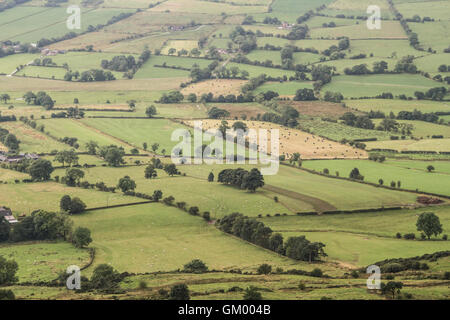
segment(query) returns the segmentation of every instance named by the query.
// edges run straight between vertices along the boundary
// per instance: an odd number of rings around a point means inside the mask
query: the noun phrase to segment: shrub
[[[252,286],[249,286],[245,291],[245,293],[243,299],[246,300],[262,300],[262,296],[260,292],[258,292],[256,287]]]
[[[396,235],[397,240],[398,239],[401,239],[402,236],[401,233],[398,232]]]
[[[199,213],[199,208],[195,206],[191,207],[190,207],[188,212],[190,213],[188,214],[194,215],[198,215]]]
[[[310,275],[314,277],[322,277],[323,275],[323,273],[321,269],[317,268],[316,268],[312,271],[311,271]]]
[[[147,288],[147,283],[145,281],[141,280],[139,283],[139,286],[138,286],[140,290],[143,290]]]
[[[173,286],[172,286],[170,291],[169,298],[171,300],[190,300],[190,294],[188,286],[185,284],[178,284]]]
[[[415,234],[413,233],[406,233],[408,234],[404,234],[403,238],[408,240],[412,240],[415,239]]]
[[[208,269],[208,268],[204,262],[198,259],[195,259],[190,262],[184,265],[184,269],[183,270],[184,272],[193,273],[203,273],[207,271]]]
[[[267,264],[263,264],[259,266],[257,270],[258,274],[263,274],[267,275],[267,274],[271,273],[272,269],[272,266]]]

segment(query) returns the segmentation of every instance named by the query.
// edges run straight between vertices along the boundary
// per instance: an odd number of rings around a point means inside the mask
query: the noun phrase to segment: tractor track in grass
[[[271,185],[266,184],[263,189],[285,196],[289,198],[302,201],[312,205],[315,210],[320,213],[322,212],[331,211],[337,210],[337,208],[325,201],[320,199],[296,192],[288,190]]]

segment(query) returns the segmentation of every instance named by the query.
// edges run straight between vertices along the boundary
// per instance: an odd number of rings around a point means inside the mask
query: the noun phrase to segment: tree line
[[[323,249],[326,246],[320,242],[312,242],[307,240],[305,236],[291,237],[285,242],[281,233],[275,233],[268,227],[261,222],[238,213],[233,213],[224,217],[216,221],[216,226],[221,230],[226,233],[234,235],[246,241],[253,243],[257,245],[293,259],[298,260],[311,262],[320,260],[321,257],[326,255]]]

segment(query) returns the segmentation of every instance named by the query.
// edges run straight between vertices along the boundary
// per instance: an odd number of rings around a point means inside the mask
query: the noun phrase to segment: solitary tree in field
[[[161,198],[162,200],[163,194],[161,190],[160,190],[155,190],[152,197],[155,202],[158,202]]]
[[[418,219],[416,224],[417,228],[418,231],[422,231],[428,238],[429,240],[432,235],[436,236],[443,232],[442,225],[438,216],[431,212],[425,212],[420,215]]]
[[[3,100],[5,104],[11,99],[9,95],[7,94],[2,94],[1,96],[1,100]]]
[[[214,180],[214,176],[213,172],[210,172],[208,176],[208,180],[209,182],[213,182]]]
[[[61,198],[60,203],[60,207],[61,211],[65,212],[69,212],[71,205],[71,201],[72,203],[71,197],[69,195],[65,195]]]
[[[145,141],[143,144],[143,149],[146,151],[148,147],[148,145]]]
[[[385,294],[389,293],[392,295],[392,299],[395,299],[395,294],[399,295],[402,288],[403,287],[403,283],[402,282],[390,281],[386,284],[382,283],[381,288],[383,294]]]
[[[85,175],[83,171],[77,168],[71,168],[66,170],[65,183],[69,186],[73,186],[77,185],[80,181],[84,176]]]
[[[172,287],[170,291],[169,298],[171,300],[190,300],[190,293],[187,285],[185,284],[177,284]]]
[[[136,184],[134,180],[132,180],[129,176],[125,176],[119,180],[118,187],[124,193],[128,192],[126,191],[131,191],[135,189],[136,188]]]
[[[157,113],[156,107],[154,105],[150,105],[152,106],[147,107],[145,112],[148,118],[153,118]]]
[[[260,292],[258,292],[257,288],[253,286],[249,286],[245,291],[245,293],[243,299],[244,300],[262,300],[262,296]]]
[[[95,155],[99,147],[97,142],[90,140],[87,144],[86,142],[86,147],[90,155]]]
[[[431,165],[427,166],[428,173],[429,172],[431,172],[435,170],[434,166]]]
[[[158,149],[160,145],[158,144],[160,143],[154,143],[151,147],[153,152],[156,152]]]
[[[157,172],[154,166],[152,165],[148,165],[145,170],[145,178],[148,179],[156,178],[157,176]]]
[[[263,176],[259,170],[255,168],[253,168],[249,173],[245,174],[241,187],[241,188],[246,189],[252,192],[252,193],[256,191],[256,189],[264,186],[264,180]]]
[[[77,248],[82,248],[87,246],[92,242],[91,233],[89,229],[84,227],[78,227],[74,232],[72,237],[72,241]]]
[[[29,168],[29,174],[31,175],[32,179],[36,181],[44,180],[49,180],[52,172],[53,172],[54,168],[52,166],[51,162],[48,160],[43,159],[39,159],[35,161],[34,161]]]

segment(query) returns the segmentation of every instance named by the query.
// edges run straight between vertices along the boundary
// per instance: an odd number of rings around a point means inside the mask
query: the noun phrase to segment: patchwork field
[[[380,75],[358,76],[351,76],[343,75],[334,78],[332,83],[328,84],[323,89],[327,91],[340,92],[346,97],[373,97],[384,92],[390,92],[395,95],[404,94],[412,97],[415,91],[425,91],[436,86],[435,82],[419,75]],[[358,91],[355,90],[355,85],[358,85]]]
[[[196,94],[198,96],[212,92],[217,96],[222,95],[226,96],[230,94],[239,95],[241,92],[240,88],[248,81],[242,80],[232,80],[216,79],[214,80],[209,80],[189,85],[181,91],[184,95],[188,95],[192,93]]]

